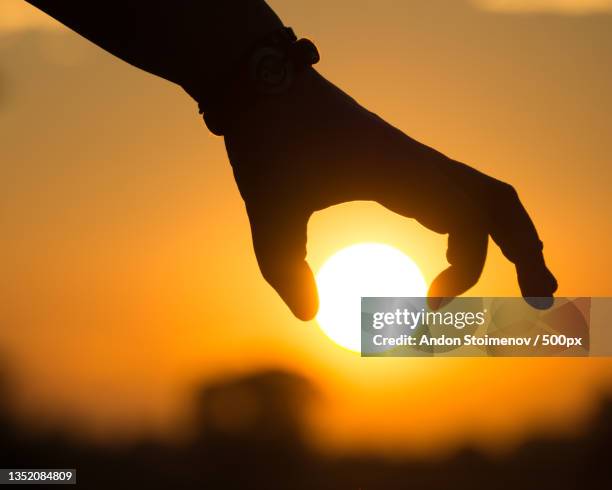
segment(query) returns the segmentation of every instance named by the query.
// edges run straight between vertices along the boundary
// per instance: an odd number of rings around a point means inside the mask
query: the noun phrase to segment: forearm
[[[36,0],[26,0],[94,43],[123,60],[146,71],[181,85],[190,94],[200,101],[208,96],[208,89],[225,76],[256,40],[281,27],[282,23],[269,6],[262,0]]]

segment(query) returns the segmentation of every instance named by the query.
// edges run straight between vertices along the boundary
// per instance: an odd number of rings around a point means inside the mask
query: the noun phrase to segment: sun
[[[316,275],[320,305],[316,320],[325,334],[337,344],[351,351],[360,352],[361,310],[361,297],[422,297],[426,295],[427,287],[421,271],[411,258],[392,246],[378,243],[362,243],[347,247],[337,252],[326,261]]]

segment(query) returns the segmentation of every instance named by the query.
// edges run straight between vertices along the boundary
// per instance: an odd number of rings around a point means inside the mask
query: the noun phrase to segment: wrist
[[[246,53],[226,75],[219,77],[215,84],[209,86],[207,92],[195,97],[199,104],[200,113],[204,114],[204,120],[210,131],[217,135],[223,135],[232,123],[248,108],[264,99],[273,98],[288,91],[301,73],[319,61],[319,54],[313,43],[306,39],[297,39],[291,28],[285,27],[277,30],[257,40]]]
[[[222,8],[217,9],[211,20],[221,26],[226,26],[211,39],[202,36],[200,43],[206,44],[190,54],[190,68],[188,74],[180,84],[187,93],[200,104],[205,106],[215,99],[221,85],[227,80],[231,79],[236,67],[247,56],[253,45],[261,39],[283,28],[283,23],[272,9],[268,6],[264,0],[238,0],[239,4],[235,5],[236,0],[228,0],[226,5]],[[191,23],[192,19],[186,22]]]

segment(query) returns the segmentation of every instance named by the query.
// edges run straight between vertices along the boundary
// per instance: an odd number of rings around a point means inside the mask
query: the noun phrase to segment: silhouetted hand
[[[516,267],[519,285],[524,297],[551,297],[557,287],[556,280],[544,263],[541,244],[534,226],[513,188],[468,166],[453,160],[407,136],[364,108],[313,70],[309,69],[300,75],[289,92],[258,101],[243,113],[226,132],[225,142],[236,180],[245,203],[251,225],[255,253],[263,275],[299,319],[309,320],[317,313],[318,301],[314,277],[306,261],[307,222],[312,213],[332,205],[355,200],[377,201],[392,211],[415,219],[436,233],[449,233],[447,257],[450,266],[436,277],[429,290],[429,297],[452,297],[462,294],[477,282],[485,261],[489,234]]]

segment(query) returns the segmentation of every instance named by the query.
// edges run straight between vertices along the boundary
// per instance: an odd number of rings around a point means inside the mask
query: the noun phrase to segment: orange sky
[[[601,385],[608,384],[611,361],[587,359],[547,360],[507,359],[362,359],[331,344],[314,323],[297,322],[259,274],[251,249],[248,223],[220,140],[208,134],[192,101],[175,86],[125,65],[67,30],[41,28],[45,21],[25,22],[36,29],[0,27],[0,219],[2,239],[0,358],[5,357],[19,381],[24,413],[46,413],[81,421],[90,432],[116,435],[127,429],[170,429],[179,418],[191,386],[203,378],[271,365],[291,368],[310,376],[325,395],[314,422],[333,444],[375,443],[383,448],[436,449],[468,439],[487,444],[513,440],[536,427],[553,430],[573,426],[588,413]],[[287,24],[316,41],[322,54],[321,71],[364,104],[416,138],[515,185],[541,232],[549,265],[560,281],[559,295],[612,296],[610,175],[612,92],[612,15],[494,14],[462,1],[271,1]],[[429,282],[444,265],[444,239],[371,203],[351,203],[314,215],[309,228],[309,257],[315,271],[335,250],[358,241],[381,241],[401,248],[419,264]],[[514,295],[518,293],[512,267],[493,246],[482,280],[470,295]]]

